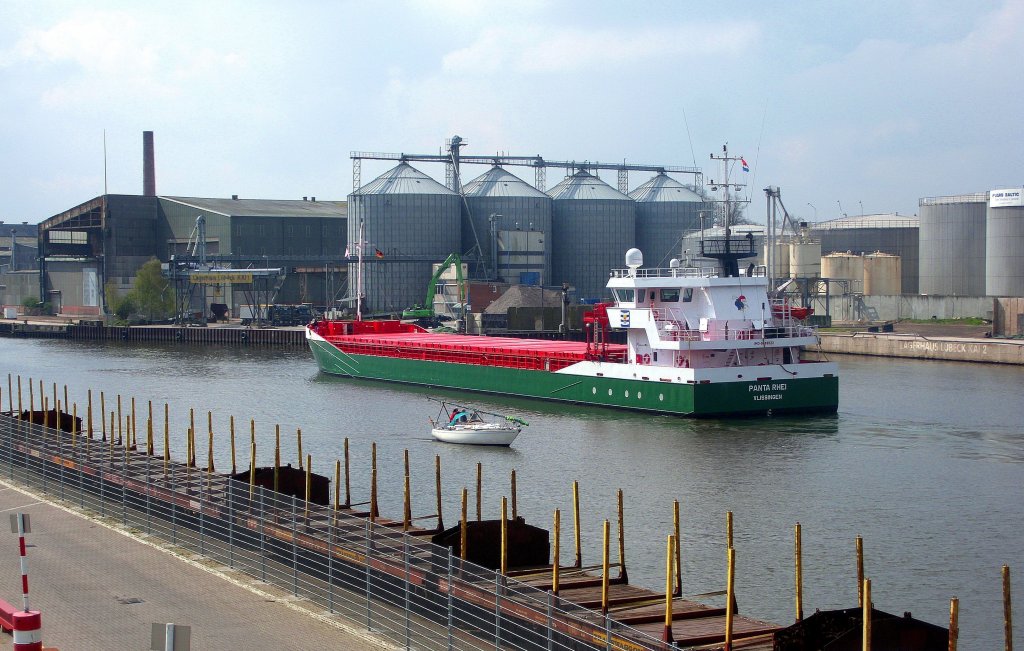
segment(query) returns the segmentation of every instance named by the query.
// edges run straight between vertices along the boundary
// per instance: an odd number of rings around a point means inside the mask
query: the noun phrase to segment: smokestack
[[[156,196],[154,145],[153,131],[143,131],[143,196]]]

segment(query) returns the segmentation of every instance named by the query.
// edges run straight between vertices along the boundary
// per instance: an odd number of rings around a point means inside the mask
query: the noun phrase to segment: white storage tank
[[[807,240],[797,240],[790,243],[789,248],[789,254],[790,278],[812,278],[821,276],[821,245],[819,241]]]
[[[786,278],[790,277],[790,258],[789,260],[790,247],[789,243],[784,241],[776,241],[774,245],[774,258],[771,258],[769,254],[772,248],[767,242],[763,248],[763,259],[767,265],[769,260],[772,259],[772,268],[769,272],[770,276],[774,278]]]
[[[901,257],[890,254],[877,252],[865,255],[863,264],[864,272],[864,295],[898,295],[902,293],[901,278]]]
[[[822,277],[833,279],[842,279],[863,281],[864,276],[864,258],[860,255],[847,252],[840,252],[822,256]]]

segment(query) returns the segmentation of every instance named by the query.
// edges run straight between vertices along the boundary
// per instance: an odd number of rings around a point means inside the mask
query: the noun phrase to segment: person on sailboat
[[[464,422],[468,420],[468,413],[460,408],[453,409],[449,424],[449,425],[453,425],[460,422]]]

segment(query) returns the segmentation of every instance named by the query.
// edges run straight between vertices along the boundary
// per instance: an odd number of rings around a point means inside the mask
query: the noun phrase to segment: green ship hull
[[[328,374],[443,388],[473,391],[685,416],[734,416],[794,412],[836,412],[838,403],[838,377],[792,378],[784,382],[738,381],[693,384],[674,382],[632,380],[536,370],[363,355],[345,353],[323,340],[310,338],[309,343],[320,370]]]

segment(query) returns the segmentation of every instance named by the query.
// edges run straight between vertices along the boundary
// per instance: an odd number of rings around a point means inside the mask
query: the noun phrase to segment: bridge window
[[[678,302],[679,300],[680,292],[678,288],[672,289],[660,289],[660,302]]]
[[[612,290],[618,303],[628,302],[631,303],[635,301],[635,293],[634,289],[624,289],[618,288]]]
[[[693,288],[685,288],[683,292],[683,302],[692,302],[693,296]]]

